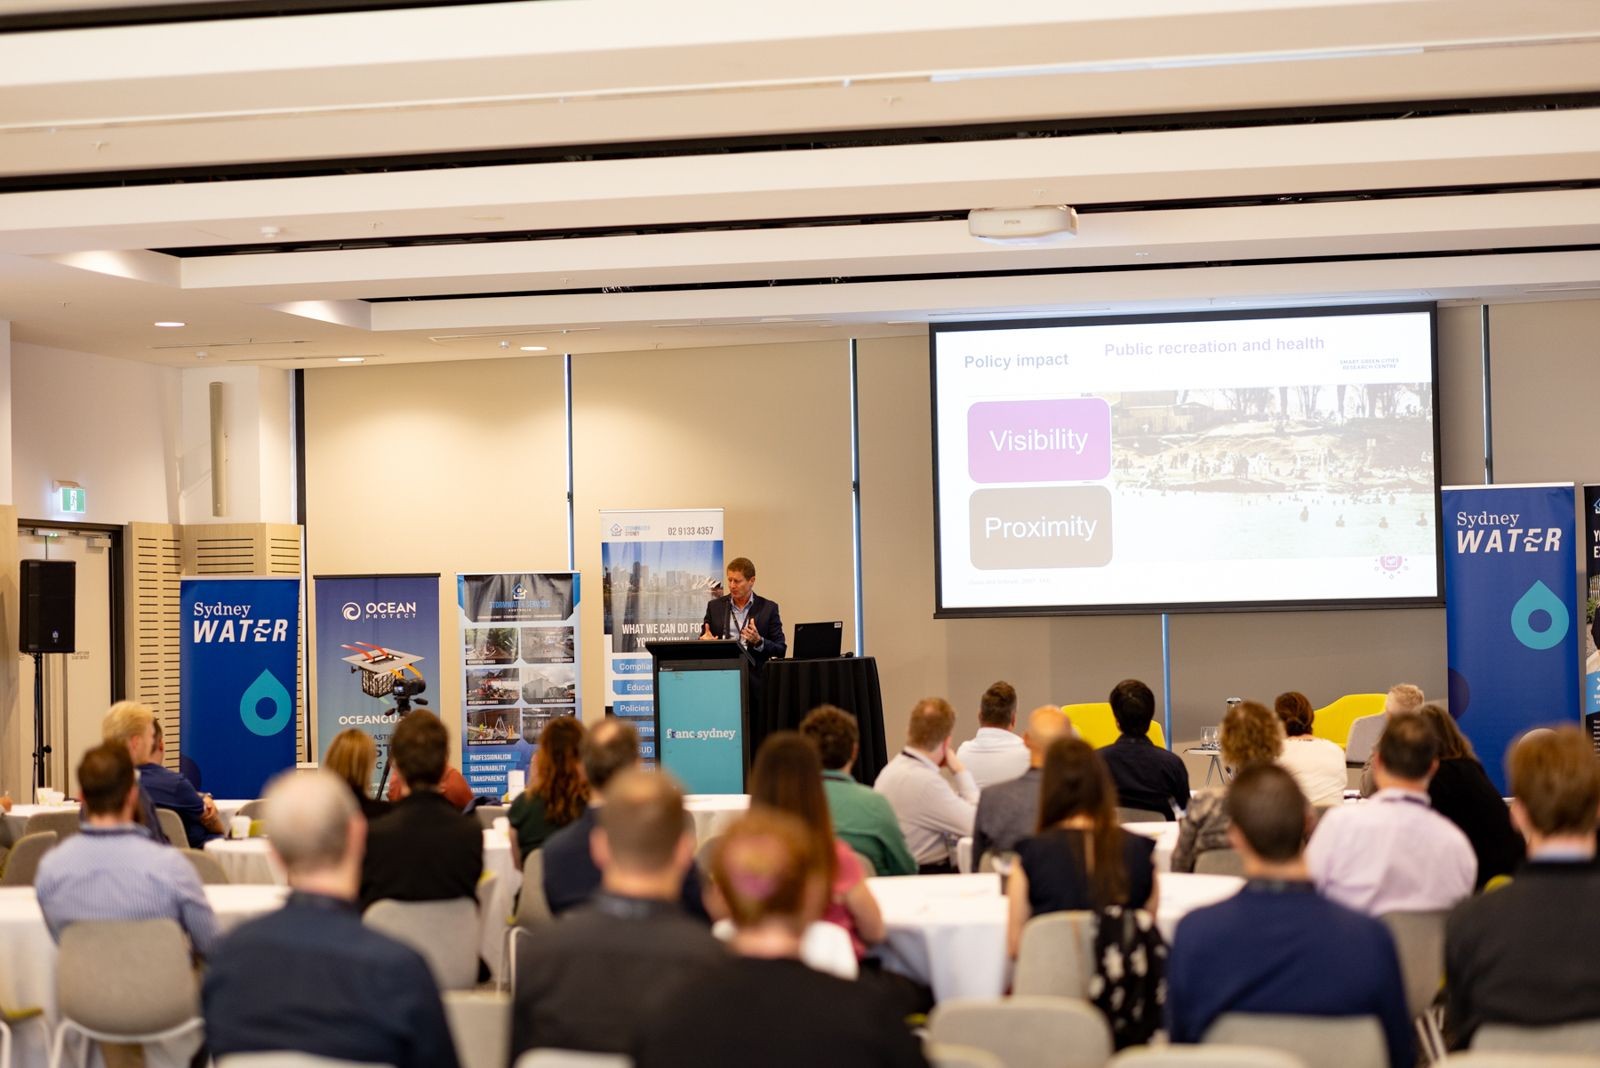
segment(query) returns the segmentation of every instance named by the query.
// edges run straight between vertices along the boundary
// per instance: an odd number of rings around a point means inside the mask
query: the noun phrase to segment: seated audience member
[[[1348,779],[1344,749],[1332,741],[1316,737],[1312,732],[1315,712],[1308,698],[1299,692],[1291,691],[1279,694],[1275,701],[1275,710],[1284,727],[1286,740],[1278,763],[1294,775],[1303,792],[1315,808],[1341,804]]]
[[[979,790],[950,742],[956,716],[949,703],[941,698],[924,698],[913,708],[908,726],[906,747],[882,769],[873,787],[889,801],[920,873],[927,874],[954,873],[956,844],[960,838],[972,835]],[[940,769],[949,769],[954,780],[947,783]]]
[[[1283,729],[1277,716],[1258,702],[1244,701],[1229,708],[1220,727],[1221,759],[1232,775],[1250,766],[1278,762],[1284,746]],[[1173,872],[1193,872],[1197,855],[1206,851],[1231,849],[1226,800],[1226,787],[1203,791],[1195,796],[1180,823],[1178,837],[1171,861]]]
[[[1427,700],[1421,687],[1408,683],[1400,683],[1392,687],[1386,694],[1384,716],[1391,716],[1398,713],[1416,712]],[[1375,753],[1375,747],[1373,754],[1369,754],[1364,765],[1360,781],[1360,793],[1363,798],[1371,797],[1378,788],[1374,777],[1373,768]]]
[[[1574,725],[1527,737],[1515,746],[1508,759],[1513,819],[1527,841],[1527,858],[1510,884],[1462,904],[1449,918],[1446,935],[1447,1033],[1453,1048],[1466,1048],[1480,1025],[1494,1023],[1537,1028],[1600,1018],[1600,918],[1600,864],[1596,858],[1596,819],[1600,804],[1600,765],[1590,740]]]
[[[1319,821],[1306,851],[1306,864],[1320,892],[1338,903],[1375,917],[1391,911],[1421,911],[1449,908],[1473,892],[1477,864],[1470,842],[1458,827],[1432,809],[1428,794],[1429,781],[1437,767],[1438,739],[1429,723],[1415,712],[1391,715],[1374,753],[1374,777],[1379,788],[1368,803],[1331,808]]]
[[[218,837],[224,832],[221,817],[209,795],[200,794],[186,778],[164,766],[164,739],[160,721],[152,716],[154,739],[148,762],[137,767],[139,783],[156,808],[171,809],[179,815],[184,824],[186,841],[170,843],[182,847],[203,848],[206,842]]]
[[[393,768],[405,779],[406,793],[389,814],[373,822],[367,836],[360,895],[363,909],[379,900],[422,901],[474,897],[483,866],[483,838],[477,819],[465,815],[442,796],[438,786],[447,761],[449,742],[445,727],[431,711],[419,710],[407,714],[396,726],[389,746]]]
[[[379,1063],[400,1068],[456,1068],[456,1052],[436,983],[423,957],[415,950],[362,924],[356,902],[362,875],[362,852],[367,825],[348,786],[330,773],[280,774],[265,791],[265,821],[273,828],[269,843],[286,873],[291,892],[284,907],[243,923],[221,944],[204,977],[202,996],[207,1040],[212,1056],[272,1051],[294,1051],[342,1061]]]
[[[1114,905],[1156,912],[1157,892],[1153,862],[1154,840],[1122,830],[1116,818],[1116,792],[1102,759],[1085,740],[1060,736],[1048,746],[1042,772],[1036,834],[1017,843],[1018,864],[1013,869],[1006,889],[1009,900],[1008,946],[1012,957],[1018,953],[1023,926],[1034,916],[1060,911],[1101,910]]]
[[[750,779],[751,807],[788,813],[800,820],[808,832],[815,854],[809,866],[825,876],[830,893],[821,919],[839,926],[849,934],[858,958],[864,957],[868,946],[883,941],[886,931],[879,907],[866,881],[860,860],[847,844],[834,838],[826,796],[823,791],[821,762],[813,745],[797,732],[783,731],[769,735],[760,747]]]
[[[693,983],[680,986],[641,1027],[633,1058],[637,1068],[702,1068],[726,1065],[760,1065],[764,1068],[909,1068],[926,1065],[920,1047],[889,1002],[873,989],[813,970],[798,959],[803,932],[821,914],[828,895],[826,876],[814,867],[815,849],[809,833],[793,816],[766,809],[752,812],[728,829],[713,857],[712,877],[736,928],[731,946],[736,956]]]
[[[1154,697],[1150,688],[1140,681],[1130,679],[1119,683],[1109,696],[1113,714],[1121,733],[1117,741],[1099,751],[1117,788],[1117,805],[1163,813],[1168,820],[1176,819],[1175,812],[1186,808],[1190,801],[1190,787],[1187,769],[1181,757],[1155,745],[1148,736],[1154,713]]]
[[[679,904],[684,875],[694,865],[695,839],[687,828],[682,793],[669,774],[632,770],[622,771],[611,782],[590,843],[602,874],[601,888],[587,903],[566,911],[557,922],[540,926],[519,943],[512,1021],[511,1062],[530,1049],[543,1047],[626,1054],[633,1049],[636,1025],[682,987],[699,981],[709,968],[725,960],[727,954],[703,924],[685,915]],[[630,1007],[619,1015],[617,1005]]]
[[[369,822],[389,813],[393,806],[391,802],[374,799],[371,793],[373,775],[376,767],[377,753],[376,743],[372,736],[363,731],[352,728],[338,733],[329,745],[320,767],[334,775],[349,786],[365,819]]]
[[[960,760],[970,771],[980,791],[996,784],[1012,780],[1022,775],[1029,766],[1028,753],[1021,739],[1014,732],[1016,721],[1017,695],[1011,684],[1000,680],[988,688],[980,700],[979,725],[976,735],[959,746],[957,753]]]
[[[514,801],[509,811],[514,855],[519,867],[526,856],[541,847],[554,832],[576,820],[587,807],[589,787],[582,770],[580,749],[584,736],[583,724],[574,716],[564,715],[551,718],[540,733],[526,788]]]
[[[84,814],[81,832],[68,838],[42,856],[34,885],[38,903],[52,936],[58,939],[65,926],[82,921],[173,919],[184,929],[197,956],[210,957],[219,935],[217,922],[195,869],[181,853],[154,843],[133,820],[140,801],[133,764],[126,746],[107,743],[88,750],[77,769]]]
[[[639,734],[628,721],[609,717],[586,732],[580,747],[580,759],[592,792],[587,807],[575,820],[549,837],[542,848],[544,889],[550,910],[558,915],[591,899],[601,886],[601,873],[592,855],[591,840],[605,801],[604,793],[615,776],[638,765]],[[685,912],[701,921],[707,919],[698,870],[692,864],[683,876],[679,901]]]
[[[152,709],[138,702],[125,700],[113,704],[102,721],[102,741],[122,746],[127,750],[136,770],[150,763],[155,746],[155,718]],[[141,783],[139,787],[139,805],[134,816],[134,824],[143,829],[147,836],[161,843],[167,843],[167,838],[160,825],[151,796]]]
[[[916,874],[917,866],[910,853],[892,808],[882,795],[853,779],[851,770],[859,754],[859,729],[854,716],[831,705],[823,705],[811,711],[801,723],[800,731],[817,747],[823,768],[823,785],[836,836],[869,861],[879,876],[900,876]]]
[[[1471,746],[1446,708],[1438,703],[1426,703],[1418,712],[1434,730],[1440,744],[1439,766],[1427,788],[1434,809],[1461,829],[1471,844],[1477,860],[1476,890],[1481,890],[1494,877],[1511,874],[1524,858],[1524,840],[1513,825],[1510,810],[1477,758]]]
[[[1228,790],[1229,837],[1242,858],[1248,883],[1235,897],[1189,913],[1178,923],[1168,963],[1167,1010],[1172,1042],[1197,1044],[1220,1016],[1229,1013],[1377,1017],[1384,1031],[1391,1068],[1404,1068],[1413,1062],[1411,1028],[1396,950],[1384,924],[1321,897],[1310,883],[1302,853],[1310,812],[1294,778],[1283,767],[1260,763],[1240,772]]]
[[[1019,841],[1033,834],[1037,829],[1042,769],[1047,749],[1055,738],[1070,730],[1070,722],[1057,706],[1041,706],[1030,714],[1024,740],[1030,766],[1019,778],[982,789],[976,812],[972,856],[974,870],[978,867],[986,853],[1013,853]]]
[[[447,763],[434,789],[457,811],[466,812],[473,803],[475,796],[460,770]],[[391,803],[398,802],[406,796],[408,787],[402,775],[391,763],[387,799]]]

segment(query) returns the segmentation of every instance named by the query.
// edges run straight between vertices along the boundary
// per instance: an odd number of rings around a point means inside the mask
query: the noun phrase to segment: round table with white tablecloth
[[[55,1019],[55,985],[56,951],[32,887],[0,887],[0,980],[0,1002],[10,1009],[41,1007],[45,1013],[45,1023],[53,1027]],[[224,932],[248,919],[280,907],[287,891],[275,886],[206,886],[204,890]],[[15,1064],[37,1067],[48,1062],[48,1040],[43,1023],[25,1022],[15,1026]]]
[[[69,801],[57,804],[15,804],[11,810],[3,815],[3,824],[0,828],[0,847],[10,848],[25,832],[25,827],[30,816],[40,813],[63,811],[77,811],[80,807],[77,801]]]
[[[1177,842],[1180,823],[1177,821],[1153,821],[1149,822],[1129,822],[1121,825],[1124,831],[1152,839],[1157,843],[1152,859],[1156,871],[1162,873],[1170,872],[1172,859]]]
[[[692,794],[685,797],[685,808],[693,820],[697,844],[702,845],[708,840],[721,834],[725,829],[748,811],[750,798],[748,794]]]

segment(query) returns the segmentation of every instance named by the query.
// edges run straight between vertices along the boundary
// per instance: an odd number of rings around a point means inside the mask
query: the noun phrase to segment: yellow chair
[[[1357,719],[1384,712],[1387,694],[1373,694],[1350,694],[1342,696],[1323,708],[1315,710],[1312,732],[1314,736],[1332,741],[1347,748],[1351,725]]]
[[[1061,705],[1062,712],[1067,715],[1080,736],[1096,748],[1102,748],[1116,742],[1121,733],[1116,723],[1109,702],[1097,702]],[[1159,721],[1153,718],[1147,735],[1156,746],[1166,748],[1166,743],[1163,728]]]

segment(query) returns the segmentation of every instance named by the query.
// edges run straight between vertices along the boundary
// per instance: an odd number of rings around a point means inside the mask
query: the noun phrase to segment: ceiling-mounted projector
[[[1077,213],[1072,207],[1064,205],[1044,205],[1018,208],[973,209],[968,216],[969,233],[976,238],[998,244],[1011,245],[1052,245],[1064,243],[1077,235]]]

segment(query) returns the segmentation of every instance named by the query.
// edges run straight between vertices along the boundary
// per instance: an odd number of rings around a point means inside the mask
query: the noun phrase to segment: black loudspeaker
[[[75,651],[75,563],[70,561],[21,560],[20,640],[22,653],[69,653]]]

